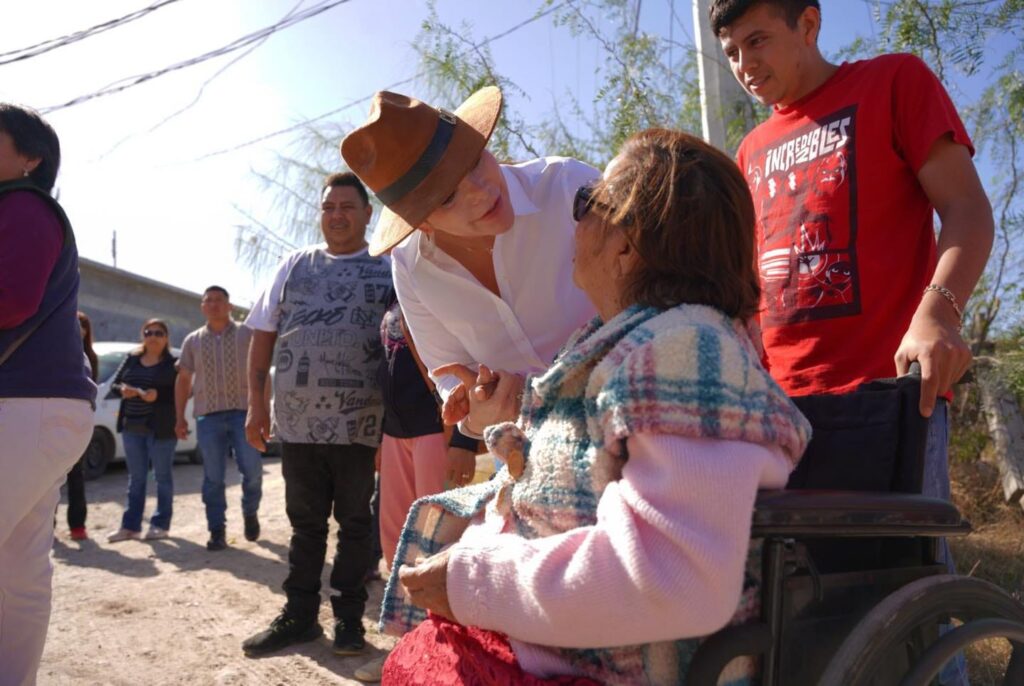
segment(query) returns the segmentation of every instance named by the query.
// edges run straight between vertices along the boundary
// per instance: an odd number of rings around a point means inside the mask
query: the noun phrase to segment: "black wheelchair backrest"
[[[787,489],[831,489],[884,492],[921,493],[928,422],[919,412],[920,376],[913,373],[902,377],[876,380],[863,384],[853,393],[796,397],[792,399],[814,428],[812,440],[787,485]]]

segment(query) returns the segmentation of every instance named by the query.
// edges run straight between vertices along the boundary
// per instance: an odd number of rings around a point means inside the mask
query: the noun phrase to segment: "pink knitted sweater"
[[[451,550],[447,581],[450,604],[459,623],[507,633],[523,669],[538,676],[574,673],[574,668],[558,654],[543,646],[576,647],[620,646],[707,635],[726,625],[737,609],[748,551],[752,509],[757,490],[784,486],[792,466],[781,450],[739,441],[637,434],[627,439],[628,458],[619,481],[609,484],[599,500],[596,525],[529,540],[510,531],[508,520],[492,508],[477,517]]]

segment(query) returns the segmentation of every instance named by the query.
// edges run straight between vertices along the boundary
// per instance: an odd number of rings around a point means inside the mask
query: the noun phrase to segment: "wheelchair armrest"
[[[798,490],[760,491],[755,506],[752,531],[752,537],[780,536],[821,537],[849,536],[854,537],[896,537],[917,536],[936,537],[965,535],[971,531],[970,523],[964,519],[954,505],[944,500],[911,494],[848,491]]]

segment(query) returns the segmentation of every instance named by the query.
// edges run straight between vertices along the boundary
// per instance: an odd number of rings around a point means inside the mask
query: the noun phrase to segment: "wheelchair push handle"
[[[915,378],[919,380],[921,379],[922,372],[920,363],[916,359],[910,363],[907,373],[902,376],[907,377],[911,377]]]

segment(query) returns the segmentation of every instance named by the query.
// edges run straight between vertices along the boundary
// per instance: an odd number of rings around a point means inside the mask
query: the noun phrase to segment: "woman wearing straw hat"
[[[366,123],[346,136],[340,148],[346,163],[375,193],[385,206],[370,245],[371,255],[391,250],[395,288],[418,352],[428,369],[454,363],[527,373],[545,369],[572,332],[596,313],[583,292],[572,283],[573,232],[572,207],[575,190],[599,177],[599,171],[572,158],[546,157],[515,165],[500,164],[485,147],[499,118],[503,96],[495,86],[478,90],[453,113],[396,93],[378,92]],[[463,419],[469,410],[465,387],[453,376],[433,376],[444,403],[444,420],[450,424]],[[475,467],[468,454],[460,469],[455,469],[456,485],[470,482]],[[478,427],[459,426],[471,436]]]

